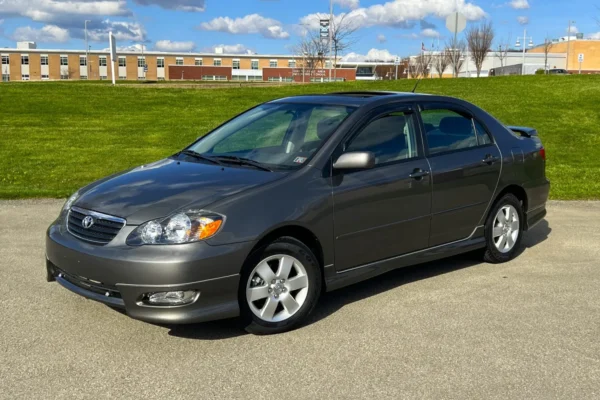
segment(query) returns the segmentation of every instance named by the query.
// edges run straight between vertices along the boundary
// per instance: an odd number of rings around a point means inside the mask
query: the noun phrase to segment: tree
[[[330,24],[333,56],[334,79],[337,77],[337,71],[336,66],[338,55],[343,53],[351,48],[355,44],[357,40],[354,36],[355,33],[358,29],[358,25],[350,18],[348,18],[348,13],[343,13],[336,19],[334,17]]]
[[[302,59],[302,67],[309,76],[313,76],[316,69],[324,67],[325,61],[325,55],[327,52],[327,44],[320,39],[319,32],[309,31],[305,31],[305,33],[298,44],[293,47],[293,51],[298,57]]]
[[[545,66],[544,65],[544,70],[547,75],[548,71],[548,55],[550,51],[553,46],[551,39],[546,38],[543,45],[544,58],[544,62]]]
[[[462,40],[456,40],[452,39],[445,44],[446,50],[450,57],[450,61],[449,65],[451,66],[454,77],[458,77],[464,63],[464,58],[466,50],[466,43]]]
[[[445,49],[433,57],[432,63],[436,70],[439,78],[442,78],[444,73],[447,68],[451,63],[452,59],[451,58],[451,54]]]
[[[496,50],[495,55],[500,61],[501,67],[503,67],[507,59],[509,50],[509,46],[508,41],[507,43],[503,43],[499,44],[497,51]],[[510,42],[510,37],[509,40]]]
[[[466,38],[471,57],[474,61],[478,78],[480,75],[483,63],[488,53],[491,49],[491,47],[495,34],[491,22],[484,22],[479,25],[473,25],[466,31]]]

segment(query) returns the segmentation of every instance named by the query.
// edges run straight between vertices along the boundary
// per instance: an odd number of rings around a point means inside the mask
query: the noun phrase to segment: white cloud
[[[526,9],[530,8],[530,6],[528,2],[528,0],[513,0],[508,3],[511,8],[516,9]]]
[[[253,51],[242,44],[229,45],[219,44],[221,45],[216,45],[206,48],[205,51],[210,52],[216,52],[216,48],[221,48],[224,54],[253,54]]]
[[[227,17],[219,17],[207,22],[202,23],[199,28],[203,30],[225,32],[233,34],[261,34],[263,37],[273,39],[288,39],[290,35],[284,29],[281,23],[274,19],[264,17],[258,14],[251,14],[243,17],[234,19]]]
[[[379,34],[377,37],[377,41],[380,43],[385,43],[387,40],[386,36],[382,34]]]
[[[600,40],[600,32],[598,32],[591,34],[587,35],[587,38],[596,40]]]
[[[436,38],[440,36],[440,33],[434,29],[428,28],[421,30],[421,36],[429,38]]]
[[[573,25],[570,25],[570,31],[568,27],[567,32],[567,33],[574,34],[578,33],[579,31],[577,27]]]
[[[360,2],[359,4],[359,0],[333,0],[333,3],[336,4],[340,5],[341,7],[346,8],[353,10],[359,8]]]
[[[107,19],[98,23],[94,21],[88,25],[88,37],[89,41],[104,42],[108,41],[109,32],[112,32],[117,41],[137,41],[142,42],[146,40],[146,32],[144,27],[140,24],[136,22],[118,21],[112,21]],[[83,34],[83,29],[81,29],[80,34]]]
[[[128,16],[132,15],[131,11],[127,8],[126,0],[69,0],[65,1],[55,0],[0,0],[0,14],[14,16],[26,17],[38,22],[51,22],[64,21],[77,19],[78,23],[83,15],[85,17],[98,16]]]
[[[32,41],[45,43],[49,42],[54,43],[62,43],[67,42],[70,38],[68,30],[54,25],[47,25],[39,29],[33,28],[29,26],[21,27],[16,28],[11,37],[14,41]]]
[[[342,57],[342,61],[353,62],[376,61],[391,61],[395,59],[396,55],[391,54],[388,50],[382,50],[373,48],[365,55],[360,54],[352,52]]]
[[[180,42],[168,40],[160,40],[155,43],[154,48],[159,51],[172,52],[190,52],[194,50],[196,46],[194,42],[190,41],[186,41]]]
[[[347,13],[340,14],[334,17],[334,22],[340,20],[342,16],[346,15],[344,19],[358,28],[374,26],[389,26],[403,28],[413,28],[417,22],[422,20],[427,17],[431,16],[439,18],[443,18],[450,14],[456,10],[455,2],[442,0],[432,0],[428,1],[418,0],[397,0],[364,8],[358,8]],[[483,9],[471,3],[467,3],[466,0],[458,0],[458,9],[464,14],[467,19],[472,21],[481,19],[487,16]],[[323,18],[328,18],[329,14],[315,13],[300,18],[300,25],[306,26],[310,29],[315,30],[319,28],[319,20]]]
[[[179,11],[194,12],[201,12],[205,10],[205,0],[132,0],[137,4],[146,6],[151,5],[156,5],[162,8],[167,9]]]
[[[517,22],[521,25],[527,25],[529,22],[529,17],[525,16],[518,16],[517,18]]]

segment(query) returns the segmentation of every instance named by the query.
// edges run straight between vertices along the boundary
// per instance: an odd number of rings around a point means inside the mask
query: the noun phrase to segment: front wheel
[[[509,261],[516,257],[520,247],[523,233],[523,227],[524,215],[521,203],[513,194],[506,194],[499,200],[496,203],[488,216],[485,227],[486,248],[484,254],[484,261],[491,263],[501,263]]]
[[[255,334],[269,334],[285,332],[296,328],[302,323],[314,308],[320,295],[322,284],[322,279],[318,262],[310,249],[301,242],[291,237],[284,237],[277,240],[250,256],[243,269],[239,293],[240,308],[246,331]]]

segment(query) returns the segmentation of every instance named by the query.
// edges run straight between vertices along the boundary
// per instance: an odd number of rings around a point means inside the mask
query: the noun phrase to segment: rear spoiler
[[[523,137],[527,137],[529,138],[533,136],[538,136],[538,131],[534,128],[525,127],[519,126],[507,126],[507,128]]]

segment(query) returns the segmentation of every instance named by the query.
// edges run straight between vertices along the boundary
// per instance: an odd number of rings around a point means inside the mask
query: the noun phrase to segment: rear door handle
[[[426,176],[430,175],[430,171],[428,171],[420,169],[416,169],[408,176],[411,178],[416,179],[414,180],[419,180]]]
[[[482,161],[482,163],[488,164],[490,165],[495,163],[499,161],[501,159],[498,157],[494,156],[490,154],[488,154]]]

